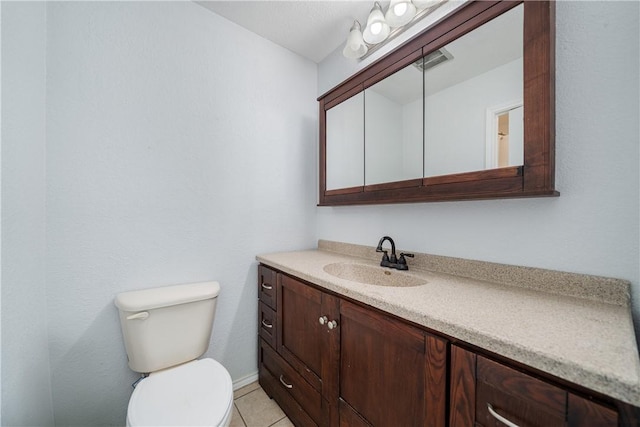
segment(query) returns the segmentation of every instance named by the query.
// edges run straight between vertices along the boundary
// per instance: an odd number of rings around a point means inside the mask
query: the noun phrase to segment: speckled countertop
[[[357,263],[379,268],[379,256],[373,248],[320,240],[316,250],[266,254],[257,256],[258,261],[339,294],[372,306],[431,329],[636,406],[640,406],[640,364],[629,304],[630,296],[629,283],[623,280],[420,254],[408,261],[410,268],[408,273],[389,270],[394,275],[410,274],[415,278],[426,280],[426,284],[408,287],[376,286],[338,278],[326,272],[324,266],[336,263]]]

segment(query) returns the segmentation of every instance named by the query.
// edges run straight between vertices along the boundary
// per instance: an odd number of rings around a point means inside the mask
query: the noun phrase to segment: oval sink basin
[[[365,284],[380,286],[401,287],[409,287],[423,285],[427,283],[425,279],[410,274],[404,271],[400,271],[382,267],[363,264],[351,263],[332,263],[324,266],[323,269],[326,273],[338,278]]]

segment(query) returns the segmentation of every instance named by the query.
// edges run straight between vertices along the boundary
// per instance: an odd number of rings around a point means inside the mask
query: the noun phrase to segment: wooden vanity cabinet
[[[623,427],[640,426],[640,409],[554,378],[517,363],[511,363],[498,356],[474,349],[461,342],[453,344],[445,338],[379,310],[333,294],[311,284],[260,264],[259,269],[259,377],[261,386],[281,407],[296,426],[360,427],[415,426],[438,427],[555,427]]]
[[[276,400],[294,423],[299,426],[423,426],[444,427],[446,423],[446,401],[448,345],[446,340],[430,335],[420,329],[370,308],[352,303],[285,274],[277,271],[277,294],[275,316],[276,333],[275,346],[263,330],[264,303],[260,294],[260,316],[259,375],[261,387]],[[269,270],[264,266],[260,266],[260,271]]]
[[[368,308],[345,301],[340,302],[340,351],[339,414],[341,426],[445,426],[447,341],[428,334],[422,330]]]
[[[514,425],[521,427],[552,427],[556,426],[581,427],[615,427],[629,424],[619,419],[618,412],[614,409],[573,393],[569,390],[542,380],[455,345],[451,345],[450,387],[450,427],[499,427]]]
[[[330,408],[329,399],[337,377],[337,347],[339,343],[339,330],[329,330],[326,322],[320,323],[320,318],[334,318],[338,316],[339,299],[319,290],[294,278],[261,265],[259,269],[259,306],[260,314],[259,337],[259,381],[266,393],[277,401],[293,422],[299,426],[329,426],[331,416],[337,419],[337,409]],[[268,334],[264,329],[265,299],[272,301],[272,306],[277,307],[273,312],[275,329],[274,334]],[[269,294],[263,292],[262,281],[264,277],[273,278],[275,285],[275,293]]]

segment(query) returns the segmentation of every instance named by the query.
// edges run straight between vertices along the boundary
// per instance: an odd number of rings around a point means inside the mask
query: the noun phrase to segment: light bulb
[[[393,8],[393,13],[394,11],[395,15],[400,16],[404,15],[407,10],[407,4],[403,2],[403,3],[396,4]]]
[[[355,21],[351,28],[347,41],[343,50],[343,55],[348,58],[359,58],[363,56],[368,52],[368,48],[364,42],[363,37],[361,31],[361,27],[359,21]]]
[[[363,33],[364,42],[365,41],[370,44],[376,44],[382,42],[388,37],[390,30],[389,26],[385,20],[385,16],[382,12],[382,8],[378,2],[375,2],[367,20],[367,25]]]
[[[414,17],[416,13],[416,8],[410,0],[392,0],[385,16],[386,21],[389,26],[396,28],[408,24]]]

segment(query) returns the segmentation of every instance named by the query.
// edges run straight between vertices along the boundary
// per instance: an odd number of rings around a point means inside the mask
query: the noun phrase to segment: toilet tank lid
[[[220,289],[219,283],[215,281],[168,286],[127,292],[118,294],[115,299],[115,305],[121,310],[130,312],[147,310],[187,303],[214,298],[218,296]]]

